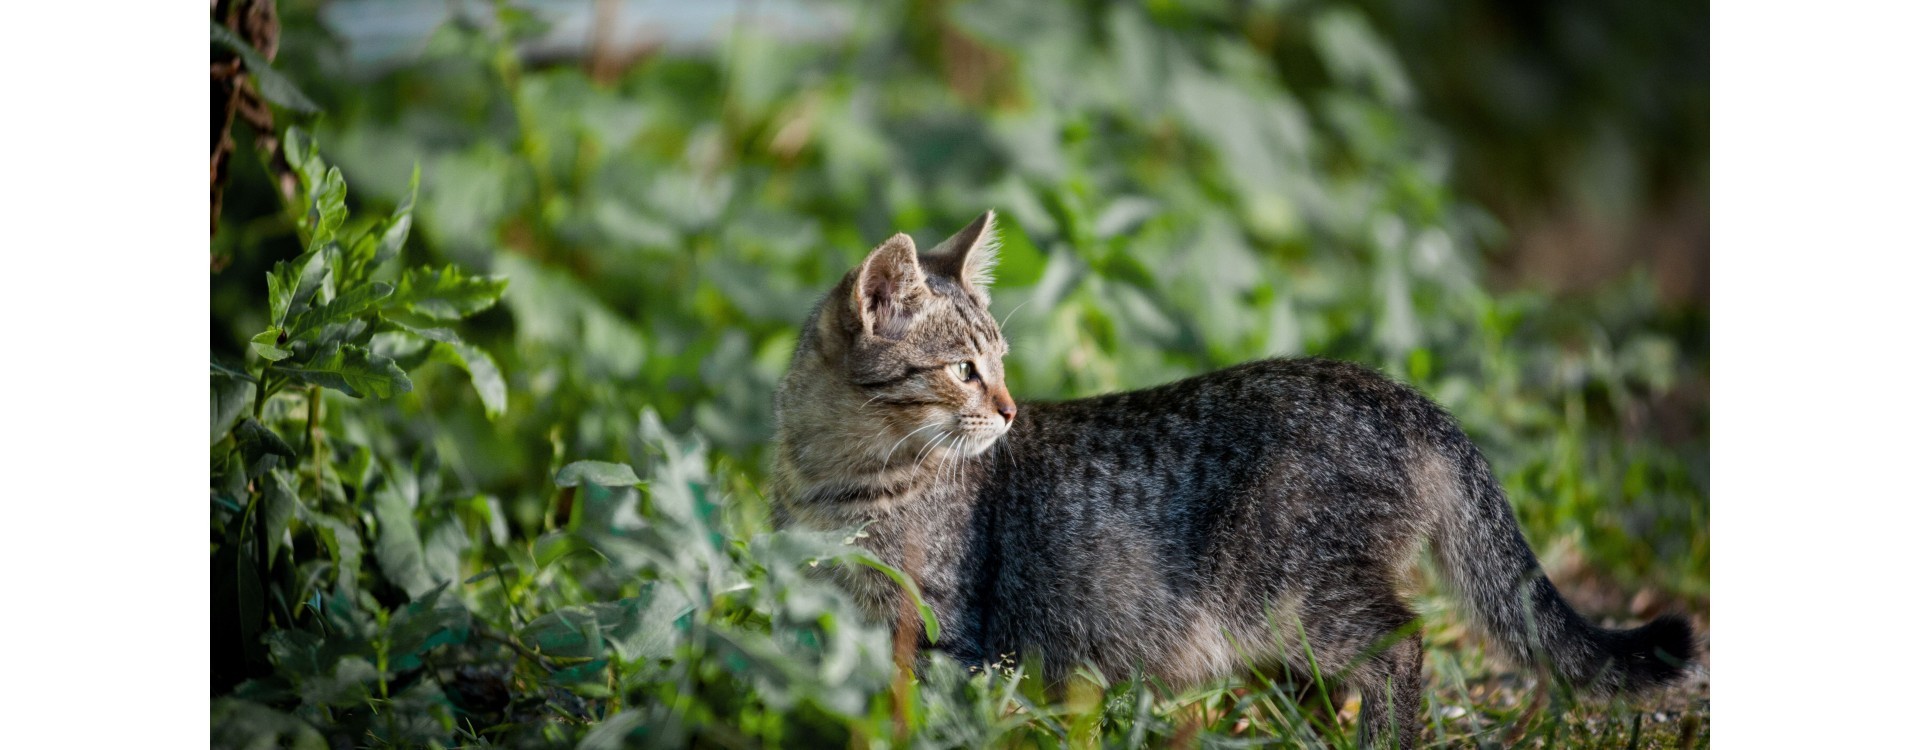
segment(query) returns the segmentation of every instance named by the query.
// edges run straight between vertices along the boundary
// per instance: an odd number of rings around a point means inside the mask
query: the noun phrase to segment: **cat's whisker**
[[[891,456],[896,448],[906,440],[921,431],[932,427],[939,426],[940,422],[936,421],[923,426],[909,433],[898,440],[889,450],[881,463],[883,468],[889,465]]]
[[[999,325],[1003,331],[1007,323],[1021,309],[1038,297],[1037,293],[1036,295],[1030,297],[1018,305],[1003,318],[999,321]]]
[[[949,462],[958,454],[958,450],[949,450],[947,454],[943,456],[934,473],[936,487],[946,485],[945,474]],[[956,447],[959,440],[959,435],[955,433],[954,440]]]
[[[943,430],[941,434],[930,440],[927,443],[916,456],[914,464],[917,469],[924,461],[924,456],[931,456],[936,450],[937,446],[951,435],[950,430]]]

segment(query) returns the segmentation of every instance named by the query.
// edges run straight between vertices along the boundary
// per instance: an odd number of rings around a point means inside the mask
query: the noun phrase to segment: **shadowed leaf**
[[[620,487],[637,485],[641,482],[630,466],[624,464],[600,461],[577,461],[562,468],[555,476],[555,485],[559,487],[575,487],[588,483],[605,487]]]
[[[299,382],[335,389],[357,398],[370,393],[381,398],[412,391],[412,383],[405,373],[390,358],[370,352],[356,345],[330,345],[316,348],[315,353],[304,361],[276,366],[275,370]]]

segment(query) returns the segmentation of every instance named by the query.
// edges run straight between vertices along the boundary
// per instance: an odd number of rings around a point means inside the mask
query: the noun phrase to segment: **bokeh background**
[[[1707,7],[1704,2],[1335,1],[1161,2],[468,2],[327,2],[215,2],[214,19],[271,59],[275,78],[312,106],[293,106],[256,74],[270,120],[222,117],[233,83],[214,80],[214,149],[231,133],[211,239],[210,357],[225,370],[258,371],[248,340],[270,326],[265,272],[303,249],[285,173],[270,149],[297,123],[344,177],[355,222],[383,216],[405,200],[417,164],[411,238],[393,268],[449,264],[508,280],[501,303],[457,325],[460,337],[492,357],[494,378],[442,357],[410,366],[413,390],[386,399],[288,393],[268,403],[260,422],[296,443],[313,433],[321,448],[280,466],[297,504],[264,554],[217,562],[259,495],[222,474],[240,440],[221,431],[217,372],[213,470],[215,736],[480,744],[644,737],[666,744],[774,744],[887,736],[885,649],[788,637],[787,624],[849,638],[861,631],[793,602],[805,585],[775,571],[764,495],[774,390],[810,304],[883,237],[905,230],[926,248],[990,207],[1001,214],[1005,249],[993,305],[1013,346],[1006,365],[1015,398],[1034,401],[1142,387],[1263,356],[1316,355],[1361,361],[1415,385],[1452,410],[1489,455],[1548,570],[1583,610],[1622,621],[1672,609],[1709,624]],[[1432,740],[1472,743],[1489,736],[1513,699],[1487,693],[1515,680],[1431,597]],[[1551,739],[1621,742],[1643,714],[1687,743],[1704,736],[1705,683],[1657,704],[1594,710],[1556,701]],[[1077,723],[1011,720],[927,686],[915,726],[927,742],[1068,742]],[[613,600],[666,612],[654,646],[629,650],[604,616],[575,660],[551,663],[532,620]],[[1141,700],[1140,714],[1095,713],[1094,736],[1165,743],[1179,734],[1173,706]],[[639,488],[580,490],[556,487],[556,472],[583,459],[633,466]],[[410,660],[385,658],[396,623],[423,603],[448,617]],[[444,592],[407,585],[415,565]],[[665,581],[686,606],[661,609]],[[215,40],[215,67],[235,53]],[[1048,717],[1044,695],[1024,715]]]

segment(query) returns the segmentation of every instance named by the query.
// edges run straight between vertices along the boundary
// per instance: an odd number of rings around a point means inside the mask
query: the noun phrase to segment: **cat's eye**
[[[978,379],[978,374],[972,362],[967,361],[963,361],[948,365],[948,370],[954,377],[963,382],[969,382]]]

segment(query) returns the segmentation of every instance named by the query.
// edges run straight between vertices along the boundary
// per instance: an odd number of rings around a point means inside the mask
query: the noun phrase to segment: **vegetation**
[[[880,565],[840,538],[771,531],[764,491],[773,391],[809,305],[878,240],[903,229],[927,247],[988,207],[1000,210],[1006,242],[994,300],[1013,348],[1007,362],[1013,394],[1028,401],[1144,386],[1254,358],[1305,353],[1366,362],[1417,386],[1454,411],[1500,471],[1529,537],[1582,607],[1627,619],[1667,605],[1705,617],[1709,596],[1705,313],[1662,305],[1644,272],[1576,297],[1489,289],[1485,255],[1506,241],[1499,221],[1456,188],[1453,130],[1427,116],[1413,78],[1364,8],[1332,2],[1226,4],[916,3],[898,8],[814,6],[834,35],[793,39],[742,20],[706,46],[630,53],[597,44],[586,59],[550,60],[529,52],[551,20],[514,4],[456,5],[404,65],[375,69],[351,55],[336,5],[216,3],[214,144],[217,160],[211,287],[210,559],[213,594],[213,744],[218,747],[545,746],[1351,746],[1351,707],[1270,684],[1238,681],[1174,695],[1097,676],[1050,697],[1018,662],[976,672],[935,655],[917,679],[895,691],[889,633],[860,623],[844,595],[807,574],[815,565]],[[1552,746],[1705,742],[1705,689],[1634,704],[1582,705],[1563,695],[1528,717],[1519,676],[1489,660],[1444,596],[1427,596],[1429,739],[1469,747],[1517,733]]]

